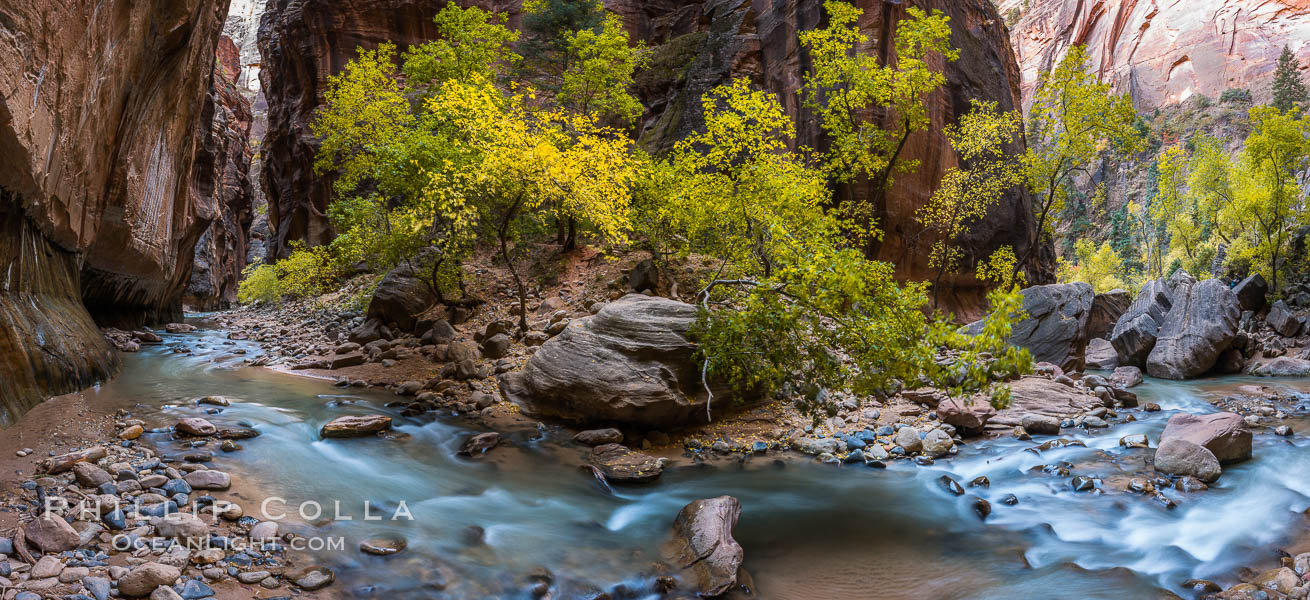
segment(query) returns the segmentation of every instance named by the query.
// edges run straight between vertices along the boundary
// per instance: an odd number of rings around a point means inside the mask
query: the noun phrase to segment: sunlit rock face
[[[215,109],[208,93],[214,72],[215,49],[227,8],[227,0],[176,0],[150,3],[125,0],[72,0],[60,3],[4,1],[0,28],[0,189],[4,190],[5,229],[0,244],[6,251],[7,284],[0,293],[7,333],[0,368],[0,380],[19,379],[14,390],[0,389],[10,419],[41,395],[72,390],[112,371],[112,360],[100,360],[106,347],[92,325],[87,309],[105,323],[122,324],[180,317],[181,292],[189,279],[196,242],[216,215],[215,175],[212,133],[209,126]]]
[[[324,244],[335,235],[325,213],[331,199],[330,179],[313,174],[312,165],[316,146],[309,125],[322,98],[328,76],[342,69],[360,46],[371,47],[390,39],[403,47],[435,37],[430,18],[447,2],[443,0],[269,0],[261,25],[259,42],[263,55],[261,75],[269,107],[269,134],[265,140],[263,172],[272,237],[269,252],[285,256],[290,241]],[[699,99],[706,91],[744,76],[778,95],[785,108],[798,119],[799,143],[820,149],[827,144],[811,111],[803,107],[797,93],[808,65],[797,38],[798,32],[822,25],[823,9],[821,0],[659,0],[651,2],[608,0],[605,8],[621,16],[633,37],[654,48],[653,59],[659,67],[638,76],[637,90],[647,108],[635,132],[642,145],[653,152],[665,150],[703,124]],[[881,222],[886,235],[877,256],[896,262],[901,279],[924,280],[936,276],[926,262],[932,240],[914,218],[914,211],[925,203],[943,173],[958,162],[940,130],[968,109],[971,97],[995,100],[1002,109],[1015,109],[1020,103],[1019,72],[1002,22],[989,0],[917,0],[902,2],[855,0],[864,13],[859,23],[871,39],[863,51],[889,59],[895,51],[890,36],[910,6],[941,10],[951,17],[953,44],[962,50],[960,60],[944,65],[948,88],[927,97],[932,129],[912,135],[901,156],[921,163],[916,173],[897,176]],[[1034,227],[1029,198],[1021,191],[1008,195],[964,241],[967,266],[1007,244],[1023,255]],[[945,279],[944,308],[975,317],[985,291],[970,270]],[[1053,279],[1053,251],[1044,247],[1027,281],[1042,284]],[[480,7],[508,13],[510,27],[519,25],[519,1],[476,1]],[[837,190],[842,197],[868,195],[868,186]]]
[[[1021,69],[1024,100],[1029,103],[1040,74],[1052,68],[1074,44],[1088,46],[1092,67],[1103,79],[1113,82],[1119,91],[1131,94],[1140,109],[1180,102],[1199,92],[1215,99],[1227,88],[1249,88],[1257,101],[1267,101],[1270,96],[1269,83],[1283,45],[1289,45],[1303,65],[1310,61],[1310,0],[1003,0],[999,3],[1002,14],[1019,7],[1023,15],[1011,30],[1011,37]]]

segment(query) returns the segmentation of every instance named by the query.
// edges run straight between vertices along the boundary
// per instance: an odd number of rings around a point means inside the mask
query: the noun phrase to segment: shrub
[[[261,302],[272,303],[280,300],[282,293],[276,270],[273,266],[267,264],[260,263],[247,266],[243,272],[243,278],[238,287],[238,301],[243,304],[248,304]]]
[[[333,261],[326,247],[321,246],[309,248],[301,246],[293,246],[293,253],[276,263],[275,267],[281,293],[294,297],[301,297],[317,295],[327,291],[336,280],[337,274]]]
[[[1233,88],[1228,88],[1220,95],[1220,103],[1233,103],[1237,102],[1244,103],[1252,103],[1252,97],[1249,89]]]

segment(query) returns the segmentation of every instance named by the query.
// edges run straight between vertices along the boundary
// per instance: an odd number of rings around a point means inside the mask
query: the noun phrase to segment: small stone
[[[396,554],[406,549],[407,543],[405,539],[401,538],[375,538],[360,543],[360,550],[365,553],[380,556],[388,556]]]
[[[909,453],[919,452],[923,447],[923,443],[918,430],[913,427],[904,427],[897,431],[894,439],[895,443]]]
[[[1149,441],[1146,435],[1140,433],[1138,434],[1130,434],[1122,437],[1119,441],[1119,445],[1128,448],[1149,448]]]
[[[963,495],[965,492],[962,486],[955,480],[949,476],[943,474],[938,480],[939,485],[945,490],[953,495],[958,496]]]
[[[459,455],[470,457],[475,455],[481,455],[496,447],[500,441],[500,434],[496,432],[485,432],[473,436],[465,440],[458,452]]]
[[[251,572],[241,572],[236,577],[242,584],[256,584],[270,576],[269,571],[253,571]]]
[[[139,425],[132,425],[118,433],[117,437],[122,440],[134,440],[140,437],[144,432],[144,428]]]
[[[313,591],[330,585],[335,579],[335,573],[329,568],[319,566],[300,570],[289,576],[290,580],[297,586],[305,590]]]
[[[32,568],[31,573],[31,578],[40,579],[57,576],[64,567],[56,555],[44,555]]]
[[[336,418],[322,426],[320,433],[323,438],[338,438],[355,437],[371,435],[390,428],[392,423],[391,417],[383,415],[353,415]]]
[[[118,587],[120,592],[127,596],[138,597],[146,596],[160,586],[171,586],[180,576],[180,572],[177,568],[156,562],[149,562],[137,566],[120,579]]]
[[[27,541],[35,545],[45,553],[56,553],[76,548],[80,542],[80,536],[76,530],[63,519],[50,513],[46,512],[28,524],[24,531]]]

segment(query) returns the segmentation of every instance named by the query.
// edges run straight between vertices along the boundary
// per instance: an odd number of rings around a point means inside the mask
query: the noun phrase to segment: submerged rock
[[[716,498],[696,500],[685,506],[675,519],[669,553],[675,566],[682,569],[694,592],[703,597],[718,597],[737,587],[744,550],[731,534],[742,509],[738,500],[730,496],[721,496]]]
[[[463,442],[458,452],[459,455],[469,457],[484,454],[498,445],[500,441],[500,434],[496,432],[485,432],[472,436]]]
[[[1155,469],[1162,473],[1174,474],[1174,476],[1191,476],[1208,483],[1220,478],[1220,461],[1209,451],[1200,445],[1180,438],[1162,440],[1155,452]]]
[[[619,444],[605,444],[593,448],[589,463],[597,468],[608,481],[627,483],[645,483],[655,480],[661,475],[664,463],[662,459],[631,450]]]
[[[322,426],[320,433],[323,438],[336,438],[357,437],[371,435],[390,428],[392,421],[391,417],[383,415],[350,415],[336,418]]]

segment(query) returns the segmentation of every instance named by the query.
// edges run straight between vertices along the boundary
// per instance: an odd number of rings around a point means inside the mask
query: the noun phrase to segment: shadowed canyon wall
[[[1283,46],[1288,44],[1304,66],[1310,59],[1310,0],[1004,0],[998,3],[1003,14],[1017,9],[1020,18],[1010,32],[1021,69],[1025,103],[1029,101],[1040,76],[1066,55],[1070,45],[1087,45],[1091,58],[1091,66],[1103,79],[1114,83],[1118,91],[1130,93],[1140,109],[1181,102],[1197,92],[1215,98],[1228,88],[1249,88],[1257,102],[1267,102],[1271,95],[1268,84]]]
[[[6,282],[0,297],[0,422],[8,423],[43,396],[72,391],[111,375],[117,362],[90,317],[104,324],[129,324],[180,317],[182,290],[189,280],[196,243],[220,212],[215,193],[224,156],[209,124],[216,109],[210,93],[218,38],[227,10],[227,0],[71,0],[59,3],[0,0],[0,220]]]
[[[273,238],[269,252],[284,257],[291,241],[325,244],[334,235],[325,213],[331,199],[330,178],[313,174],[312,166],[316,145],[309,127],[329,76],[343,68],[359,46],[371,47],[390,39],[403,46],[433,38],[432,18],[446,0],[270,0],[260,26],[259,43],[263,56],[261,76],[269,107],[269,132],[264,145],[263,174]],[[746,77],[778,94],[788,111],[797,118],[801,144],[822,148],[826,143],[812,113],[802,107],[796,91],[808,66],[797,39],[798,32],[823,25],[821,0],[607,0],[605,8],[622,16],[633,37],[652,46],[654,68],[638,76],[638,91],[648,109],[638,130],[642,145],[653,152],[663,150],[703,124],[699,99],[705,92],[736,77]],[[953,44],[962,50],[960,60],[945,66],[947,89],[928,97],[933,128],[910,137],[905,158],[922,161],[918,172],[898,177],[888,199],[880,258],[896,261],[901,278],[922,280],[932,277],[925,258],[932,241],[923,236],[913,212],[925,203],[943,172],[958,162],[940,130],[969,108],[969,98],[989,98],[1008,110],[1020,104],[1019,70],[998,14],[988,0],[856,0],[865,13],[859,24],[871,37],[867,51],[894,60],[890,35],[909,6],[939,9],[951,16]],[[1005,244],[1023,254],[1034,226],[1026,193],[1016,192],[1006,197],[965,242],[968,265]],[[973,315],[981,304],[985,290],[969,271],[948,280],[947,308]],[[484,8],[510,13],[510,26],[518,24],[519,1],[476,2]],[[1052,279],[1053,252],[1041,252],[1044,263],[1028,275],[1031,283]],[[852,193],[865,196],[869,189],[857,186]]]

